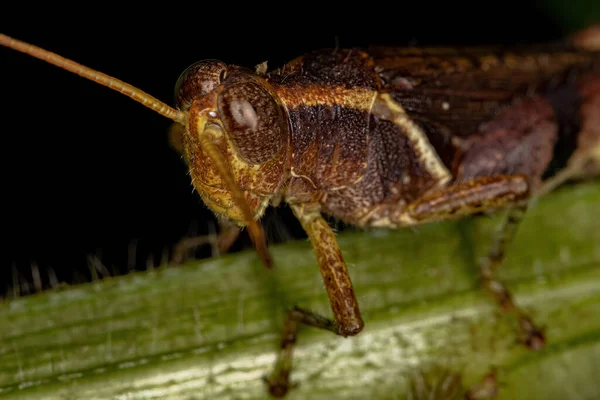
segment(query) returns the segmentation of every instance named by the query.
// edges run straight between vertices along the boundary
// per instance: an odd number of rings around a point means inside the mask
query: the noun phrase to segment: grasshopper
[[[489,253],[480,266],[483,287],[504,311],[517,315],[522,343],[535,351],[545,345],[544,331],[514,302],[507,288],[494,276],[531,200],[569,180],[600,175],[600,27],[592,27],[558,43],[512,49],[487,47],[451,48],[411,48],[373,47],[365,49],[327,49],[308,53],[270,72],[262,65],[253,70],[213,60],[200,61],[187,68],[177,82],[174,108],[128,84],[33,45],[0,34],[0,44],[35,57],[114,89],[180,125],[179,144],[194,186],[204,203],[228,226],[246,227],[262,262],[270,268],[273,264],[260,221],[267,207],[285,200],[297,217],[313,245],[333,314],[333,320],[296,306],[288,312],[275,371],[266,380],[270,394],[281,398],[289,391],[293,349],[299,326],[304,323],[346,337],[362,332],[364,325],[351,280],[334,233],[322,215],[328,215],[359,227],[398,228],[504,210],[507,217]],[[228,232],[223,247],[227,248],[232,238]]]

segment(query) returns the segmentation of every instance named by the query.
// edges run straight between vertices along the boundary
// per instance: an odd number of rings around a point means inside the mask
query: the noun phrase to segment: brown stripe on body
[[[401,93],[408,89],[429,90],[433,94],[448,91],[448,94],[466,95],[472,98],[482,98],[500,100],[520,89],[530,87],[532,83],[544,83],[557,74],[576,66],[588,66],[597,55],[592,52],[570,50],[556,46],[548,46],[544,48],[537,46],[509,51],[505,51],[500,48],[473,47],[469,48],[413,48],[375,47],[368,50],[383,81],[384,90]]]

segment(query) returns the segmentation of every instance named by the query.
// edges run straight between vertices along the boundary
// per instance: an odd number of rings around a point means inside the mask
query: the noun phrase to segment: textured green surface
[[[518,345],[514,319],[502,317],[478,288],[475,262],[486,250],[500,219],[484,218],[422,226],[413,230],[348,233],[338,236],[366,320],[366,329],[355,338],[343,339],[328,333],[305,328],[299,342],[294,379],[301,384],[289,399],[404,399],[407,378],[435,363],[461,373],[467,386],[478,380],[491,366],[496,364],[501,385],[500,399],[594,399],[600,392],[600,254],[600,181],[562,189],[533,204],[501,271],[518,300],[547,330],[549,345],[539,353],[528,352]],[[273,248],[276,270],[264,271],[253,251],[172,268],[161,269],[40,294],[0,304],[0,398],[89,399],[265,399],[261,378],[272,367],[285,305],[296,303],[329,314],[327,299],[309,242],[295,242]]]

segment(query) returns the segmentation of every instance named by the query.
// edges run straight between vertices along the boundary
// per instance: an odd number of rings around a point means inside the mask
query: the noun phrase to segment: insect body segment
[[[452,49],[381,48],[317,51],[303,56],[270,73],[263,66],[256,72],[210,59],[192,65],[178,78],[175,109],[130,86],[46,51],[0,35],[0,44],[32,55],[116,89],[183,125],[182,146],[194,186],[207,206],[224,220],[247,228],[265,266],[272,265],[263,231],[258,222],[268,205],[284,198],[300,221],[313,246],[329,298],[334,320],[297,307],[289,311],[275,373],[266,378],[271,394],[280,398],[289,390],[293,348],[299,325],[308,324],[346,337],[360,333],[364,325],[348,271],[333,231],[320,214],[327,214],[358,226],[400,227],[507,209],[509,214],[487,258],[479,265],[484,288],[505,311],[517,315],[522,342],[532,349],[540,349],[545,343],[543,332],[512,299],[506,287],[494,276],[532,196],[539,196],[569,179],[600,175],[600,32],[597,28],[559,45],[504,51],[488,48]]]

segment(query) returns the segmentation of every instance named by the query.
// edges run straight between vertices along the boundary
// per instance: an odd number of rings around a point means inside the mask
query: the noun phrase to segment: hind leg
[[[518,318],[521,335],[521,342],[529,348],[533,350],[539,350],[545,345],[545,339],[542,330],[536,326],[531,318],[521,309],[514,302],[512,296],[506,287],[495,275],[505,256],[506,251],[515,235],[528,207],[524,203],[517,206],[510,208],[504,221],[487,256],[480,263],[480,272],[483,286],[486,291],[502,309],[506,313],[513,313]]]
[[[476,178],[469,181],[454,185],[423,197],[408,206],[408,215],[413,221],[424,222],[442,220],[500,209],[508,209],[508,214],[487,256],[480,264],[480,270],[483,287],[504,312],[516,315],[519,321],[521,340],[527,347],[536,350],[541,348],[546,343],[541,329],[537,328],[530,317],[514,302],[510,293],[506,287],[495,275],[526,211],[529,193],[527,179],[519,175]]]

